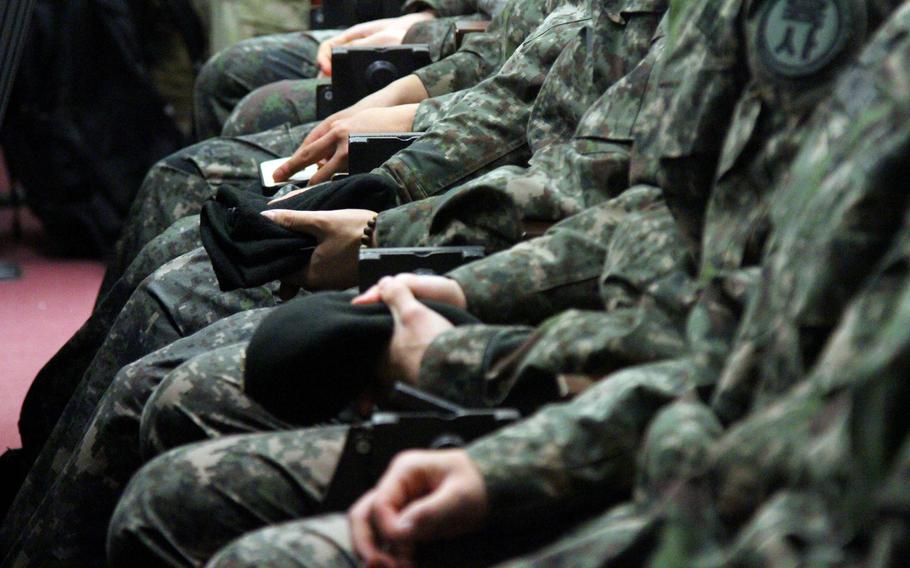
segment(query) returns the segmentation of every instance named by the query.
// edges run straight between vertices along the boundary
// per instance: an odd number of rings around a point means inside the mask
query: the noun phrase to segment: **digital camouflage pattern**
[[[281,127],[265,133],[233,139],[215,139],[180,152],[157,164],[149,173],[134,207],[133,218],[118,245],[118,254],[107,274],[98,305],[103,309],[85,325],[85,329],[39,375],[26,415],[23,422],[41,425],[38,432],[28,434],[37,451],[91,358],[104,338],[114,317],[139,282],[158,264],[198,246],[198,238],[189,230],[171,231],[151,244],[149,250],[139,250],[171,221],[197,212],[202,202],[225,184],[244,186],[258,177],[258,162],[291,153],[309,129],[306,125],[294,128]],[[167,280],[158,282],[155,294],[141,293],[129,308],[133,313],[123,315],[125,321],[142,321],[139,314],[155,313],[158,299],[182,298],[183,282],[211,282],[211,267],[198,265],[203,271],[197,275],[180,275],[166,269]],[[201,314],[195,322],[213,322],[213,313],[228,315],[221,310],[229,299],[229,295],[213,300],[220,305],[213,309],[201,305],[189,310],[181,308],[184,313]],[[121,283],[117,279],[131,263],[140,265]],[[245,296],[236,303],[237,311],[253,307]],[[116,286],[117,293],[106,299],[106,291]],[[198,328],[184,323],[187,334]],[[271,303],[271,294],[266,290],[262,298]],[[180,226],[187,229],[193,221],[181,221]],[[113,373],[106,368],[103,374],[112,377]],[[185,265],[183,271],[191,270]]]
[[[231,137],[257,133],[288,123],[294,125],[316,121],[316,89],[319,84],[330,84],[330,78],[314,77],[302,79],[289,78],[268,83],[251,91],[239,101],[227,100],[221,106],[229,112],[220,132],[220,136]],[[264,48],[261,56],[253,61],[234,56],[233,51],[242,51],[245,45],[241,44],[218,56],[230,62],[213,73],[216,81],[237,81],[250,75],[261,74],[260,66],[271,59],[273,50],[284,57],[285,44],[295,41],[302,44],[293,46],[296,51],[308,49],[307,56],[315,63],[315,49],[295,37],[287,38],[272,36],[251,41],[258,43],[270,42],[277,45]],[[432,58],[435,62],[456,53],[454,24],[468,18],[464,16],[449,18],[440,18],[415,24],[409,30],[401,42],[407,44],[428,44]],[[435,80],[432,75],[452,66],[457,69],[467,66],[463,63],[457,66],[454,59],[470,56],[476,60],[469,73],[462,77],[464,88],[473,85],[490,72],[498,58],[496,36],[492,35],[482,41],[476,41],[446,64],[432,65],[428,69],[417,74],[426,85]],[[209,101],[224,92],[216,85],[206,87],[202,85],[203,107],[213,107],[217,104]],[[337,32],[321,32],[305,33],[308,39],[320,39]],[[475,14],[470,19],[489,17],[484,14]],[[247,84],[256,85],[255,81],[247,79]]]
[[[609,467],[609,460],[599,462],[592,448],[599,443],[596,439],[613,438],[600,429],[596,434],[587,428],[591,424],[610,425],[609,417],[601,414],[610,412],[611,406],[602,401],[597,404],[584,404],[586,393],[569,406],[577,405],[578,420],[570,419],[571,413],[560,415],[559,411],[544,411],[519,426],[507,429],[488,440],[475,445],[472,451],[487,480],[494,502],[511,503],[521,507],[543,506],[556,507],[553,501],[562,492],[567,502],[571,502],[571,495],[591,494],[591,488],[586,485],[590,479],[599,479],[614,487],[613,479],[597,469]],[[670,384],[681,390],[709,387],[719,380],[721,393],[727,385],[726,374],[720,374],[721,364],[726,360],[731,366],[739,362],[737,357],[726,359],[738,324],[736,315],[747,301],[750,278],[734,272],[726,281],[717,278],[707,279],[703,275],[703,289],[698,303],[690,314],[686,327],[688,338],[688,357],[676,363],[660,363],[655,366],[628,370],[612,376],[594,387],[591,391],[621,389],[616,380],[621,378],[634,384],[636,380],[659,385]],[[823,175],[838,181],[836,166],[854,162],[826,161],[838,153],[828,154],[825,150],[852,155],[856,148],[851,139],[837,138],[836,150],[807,144],[806,155],[811,150],[820,152],[816,155],[826,169],[824,175],[797,161],[795,171],[811,171],[813,175]],[[682,49],[687,57],[706,45],[701,31],[694,24],[690,31],[699,35],[700,40],[688,40],[684,31],[675,39],[669,62],[665,68],[661,84],[668,83],[677,71],[674,62],[679,55],[675,50]],[[790,110],[803,114],[803,129],[797,132],[793,129],[782,131],[804,142],[833,122],[832,116],[822,114],[811,127],[805,126],[808,110],[798,108]],[[732,29],[728,36],[748,35],[754,31],[747,18],[745,27],[740,27],[737,10],[726,11],[736,2],[730,1],[721,5],[721,14],[730,14],[726,25]],[[558,461],[550,464],[551,453],[539,448],[540,441],[556,435],[570,436],[574,443],[560,446]],[[792,203],[803,186],[791,187],[786,176],[779,175],[780,192],[774,195],[777,203]],[[782,148],[791,139],[786,136],[776,136],[770,123],[759,140],[768,142],[771,150]],[[707,208],[706,226],[713,227],[715,213],[725,218],[737,213],[736,209],[727,210],[719,206]],[[771,225],[778,231],[784,231],[806,220],[805,216],[790,216],[780,227]],[[507,482],[506,479],[525,478],[513,468],[529,467],[528,486]],[[689,3],[689,15],[698,14],[715,3],[704,1]],[[710,196],[715,201],[718,192],[732,191],[731,183],[720,176],[717,186]],[[699,80],[702,76],[690,60],[685,75],[675,75]],[[636,414],[635,407],[648,408],[647,400],[640,405],[625,404],[621,407],[625,413]],[[736,138],[740,131],[738,113],[730,126],[731,139]],[[789,107],[770,105],[762,114],[783,113]],[[673,97],[684,97],[689,91],[685,84],[680,81]],[[526,428],[529,448],[521,448],[522,434],[511,434]],[[739,104],[755,100],[750,90],[744,89]],[[705,238],[705,250],[713,249],[712,233],[708,232]],[[876,58],[874,46],[867,52],[870,58],[883,63],[881,51]],[[750,150],[763,156],[763,144],[752,144]],[[750,168],[740,175],[740,183],[747,184]],[[712,41],[722,36],[722,29],[715,26]],[[495,455],[506,451],[511,458],[498,461]],[[729,180],[740,173],[736,167],[726,173]],[[708,114],[692,113],[690,117],[708,120]],[[556,468],[561,476],[551,480],[550,468]],[[562,459],[573,465],[569,468],[556,466]],[[763,168],[757,174],[762,181],[768,170]],[[606,455],[629,457],[613,450]],[[704,85],[704,93],[712,93],[712,86]],[[777,283],[766,279],[762,282],[770,287]],[[661,135],[670,140],[670,132],[662,130]],[[848,74],[842,84],[853,84]],[[770,198],[771,188],[760,186],[766,193]],[[825,190],[837,197],[837,188]],[[582,453],[577,457],[572,455],[573,447]],[[580,494],[570,487],[578,482]],[[728,157],[724,154],[717,163],[723,164]],[[547,412],[554,413],[554,420],[547,419]],[[668,121],[672,123],[681,117],[671,116]],[[577,428],[577,437],[567,433]],[[780,279],[782,286],[788,279],[782,275]],[[781,295],[782,302],[791,298],[787,295]],[[780,120],[777,124],[792,122],[792,116],[788,121]],[[698,18],[689,18],[687,22],[698,22]],[[486,469],[486,461],[496,465]],[[728,245],[730,241],[722,241],[719,245]],[[536,496],[542,503],[535,506]],[[829,93],[833,81],[827,85]],[[712,20],[712,25],[717,26],[717,20]],[[867,273],[872,264],[866,264]],[[655,375],[654,369],[663,369]],[[546,436],[540,437],[540,432],[546,432]],[[889,125],[888,120],[879,125]],[[668,106],[673,107],[672,97]],[[500,490],[503,497],[496,497]],[[881,45],[889,45],[883,39]],[[729,138],[726,147],[731,148]],[[580,464],[592,464],[584,468]]]
[[[225,438],[201,445],[189,446],[164,455],[144,470],[144,475],[132,481],[114,516],[108,542],[111,566],[164,563],[176,566],[200,566],[223,545],[225,534],[240,534],[259,527],[268,519],[278,522],[308,516],[318,512],[346,438],[347,427],[331,426],[317,429]],[[146,528],[159,528],[152,517],[156,510],[169,516],[172,512],[157,507],[169,507],[173,499],[182,500],[188,511],[209,511],[212,524],[204,533],[192,524],[173,524],[173,540]],[[230,487],[226,493],[215,491],[199,492],[198,487],[216,479],[227,481]],[[155,492],[144,491],[149,482],[159,485]],[[139,509],[149,512],[148,518],[134,515]],[[236,515],[238,503],[244,503],[244,514]],[[249,459],[258,454],[261,459]]]
[[[576,566],[580,558],[591,558],[594,565],[706,566],[857,565],[864,560],[876,566],[900,565],[906,537],[907,424],[896,415],[903,412],[906,389],[908,240],[906,200],[894,180],[909,149],[904,114],[910,109],[900,86],[905,77],[907,10],[898,12],[855,66],[840,82],[830,106],[822,106],[812,125],[789,182],[774,194],[780,213],[769,241],[799,247],[799,259],[771,245],[765,265],[769,273],[789,264],[792,270],[764,282],[769,290],[754,297],[756,307],[768,298],[791,299],[786,291],[824,282],[821,293],[838,292],[842,303],[855,298],[842,317],[829,310],[825,319],[839,322],[810,377],[781,391],[776,374],[760,375],[758,406],[716,443],[701,446],[690,466],[673,471],[679,452],[718,437],[721,423],[707,405],[696,403],[669,419],[653,418],[649,441],[659,440],[667,452],[640,458],[634,503],[620,505],[544,550],[512,565]],[[570,495],[589,497],[616,490],[616,482],[631,479],[627,470],[605,470],[598,488],[585,485],[605,462],[596,446],[618,446],[617,438],[637,447],[634,429],[620,436],[596,411],[611,407],[627,413],[625,427],[631,427],[649,405],[659,401],[657,386],[686,375],[685,363],[657,364],[612,375],[569,406],[587,402],[577,409],[583,423],[606,427],[595,436],[565,439],[567,421],[549,409],[470,448],[485,473],[500,527],[505,519],[525,519],[534,514],[554,517],[554,506],[579,505]],[[215,558],[241,567],[285,550],[312,549],[317,558],[352,559],[346,528],[337,517],[329,539],[314,539],[307,522],[276,527],[238,540]],[[850,250],[878,252],[858,266],[825,263],[821,275],[801,268],[800,260],[825,258],[824,251],[842,243]],[[783,203],[828,203],[837,228],[822,227],[808,209],[786,210]],[[894,240],[895,223],[878,224],[867,208],[887,204],[896,207],[905,227]],[[656,382],[635,392],[633,376],[655,373]],[[552,495],[577,482],[584,489],[551,503]],[[877,269],[874,261],[892,240],[896,243]],[[778,305],[786,313],[803,306],[797,294],[794,304]],[[871,551],[857,534],[873,535]],[[787,236],[813,234],[808,243]],[[307,565],[288,558],[275,565]],[[528,502],[529,495],[541,494],[541,502]],[[695,478],[680,490],[677,480]],[[757,353],[756,358],[774,355],[771,349]],[[868,283],[855,295],[858,279]],[[855,72],[871,80],[856,82]],[[777,331],[787,336],[789,325]],[[319,518],[312,526],[327,526]]]
[[[102,294],[116,281],[143,246],[178,219],[199,212],[203,201],[212,196],[221,185],[228,184],[259,189],[259,162],[291,155],[315,124],[289,125],[285,124],[268,131],[241,137],[212,139],[180,151],[157,163],[147,175],[136,197],[102,285]],[[514,30],[533,29],[542,17],[541,8],[545,0],[537,0],[540,4],[536,10],[527,9],[516,11],[508,27],[501,33],[509,38]],[[472,59],[463,63],[476,68],[477,62]],[[497,17],[505,19],[507,13],[503,9]],[[444,60],[431,65],[447,65]],[[524,3],[529,6],[538,4]]]
[[[201,141],[222,135],[222,130],[238,103],[257,89],[279,81],[295,80],[314,89],[317,75],[316,54],[320,40],[308,32],[302,32],[268,35],[244,40],[215,54],[202,68],[196,81],[194,114],[196,134]],[[315,92],[308,92],[302,88],[286,94],[294,96],[266,101],[259,99],[259,107],[266,112],[275,112],[270,103],[289,115],[293,113],[305,119],[294,124],[315,120]],[[248,117],[245,123],[234,125],[231,130],[245,134],[260,132],[266,128],[253,131],[242,131],[249,123]],[[279,126],[283,121],[269,126]]]
[[[394,156],[375,171],[390,177],[399,187],[400,201],[405,202],[419,200],[451,188],[499,165],[524,163],[529,157],[525,136],[531,109],[548,73],[567,44],[571,42],[579,29],[590,22],[590,3],[570,0],[547,0],[522,4],[527,13],[522,14],[521,21],[542,21],[527,37],[496,73],[470,90],[416,142]],[[512,4],[499,15],[509,12],[514,17],[520,4]]]
[[[211,329],[215,336],[195,336],[173,341],[167,347],[122,368],[114,381],[101,381],[112,385],[105,390],[90,369],[85,381],[94,382],[93,388],[79,390],[61,418],[48,443],[54,451],[43,453],[32,469],[8,514],[0,534],[0,551],[4,566],[104,566],[104,537],[107,523],[122,488],[142,462],[139,440],[145,402],[164,377],[193,354],[230,345],[250,338],[268,310],[250,310],[218,322]],[[270,424],[273,428],[288,427],[273,420]]]
[[[560,374],[601,376],[626,366],[674,357],[686,351],[684,320],[696,297],[696,288],[686,269],[691,263],[665,207],[653,191],[634,187],[621,197],[561,223],[546,236],[521,244],[505,254],[524,255],[531,285],[514,305],[525,304],[528,309],[506,315],[538,326],[533,332],[526,327],[472,326],[443,333],[432,342],[422,360],[418,383],[421,388],[469,405],[509,405],[508,395],[518,386],[556,380]],[[546,279],[533,277],[551,269],[555,263],[566,270],[565,279],[553,287],[533,287]],[[600,251],[600,262],[548,263],[547,259],[565,258],[570,251],[581,260]],[[502,289],[503,297],[511,291]]]
[[[292,154],[315,124],[295,126],[284,125],[262,133],[234,138],[216,138],[185,148],[156,163],[147,174],[133,203],[126,223],[116,246],[114,257],[109,263],[99,295],[103,296],[130,265],[145,245],[179,219],[200,213],[203,202],[215,195],[220,187],[233,187],[260,192],[259,163]]]
[[[533,154],[527,166],[503,166],[451,190],[444,195],[421,200],[380,214],[375,236],[380,246],[440,246],[456,244],[482,244],[491,252],[512,245],[523,233],[522,221],[553,223],[618,194],[628,187],[631,138],[645,98],[657,89],[648,81],[663,49],[663,31],[653,29],[666,5],[655,1],[648,11],[637,13],[622,25],[615,23],[622,5],[609,9],[596,5],[594,26],[583,28],[553,66],[533,106],[525,137]],[[579,74],[578,69],[591,70]]]
[[[636,474],[635,467],[630,468],[627,463],[635,459],[628,457],[637,445],[636,441],[642,439],[645,428],[650,422],[650,418],[670,401],[699,387],[703,389],[711,384],[714,378],[702,376],[701,361],[697,358],[685,358],[626,371],[613,375],[610,380],[602,382],[568,406],[573,406],[584,400],[596,400],[598,404],[593,404],[588,407],[579,404],[585,424],[611,423],[596,413],[601,409],[620,408],[627,415],[614,417],[621,422],[615,427],[625,434],[616,438],[600,435],[599,440],[610,439],[612,451],[609,456],[620,455],[626,457],[626,462],[608,464],[603,460],[596,460],[596,467],[608,474],[600,480],[609,479],[618,482],[609,486],[610,490],[604,493],[605,499],[612,497],[611,491],[623,492],[631,489]],[[525,480],[519,476],[523,490],[521,503],[514,497],[510,499],[509,487],[495,493],[496,503],[500,505],[496,511],[511,511],[506,505],[514,501],[517,509],[525,514],[544,504],[548,513],[554,511],[548,500],[553,498],[554,487],[561,489],[574,486],[579,480],[567,477],[567,473],[578,474],[575,468],[566,469],[557,467],[559,460],[569,460],[565,463],[591,465],[587,460],[590,455],[589,451],[597,446],[596,440],[591,443],[578,444],[578,449],[586,449],[584,455],[576,461],[571,452],[566,451],[572,444],[560,445],[561,451],[553,453],[537,446],[529,455],[546,457],[558,455],[557,463],[546,463],[536,462],[529,465],[520,462],[528,456],[517,448],[517,442],[527,443],[532,439],[549,441],[568,437],[574,442],[580,438],[562,429],[555,433],[545,420],[541,422],[538,417],[547,415],[548,410],[524,424],[507,430],[491,439],[507,439],[509,467],[521,469],[521,464],[541,476]],[[740,293],[747,287],[740,286],[737,280],[731,278],[726,282],[713,287],[707,287],[701,302],[709,305],[716,300],[723,308],[723,302],[733,299],[740,302],[746,297]],[[813,511],[812,504],[804,505],[800,499],[781,499],[784,511]],[[690,319],[690,330],[698,331],[706,323],[715,323],[710,320],[700,322],[697,311]],[[474,456],[479,456],[478,462],[483,468],[484,444],[489,444],[488,440],[472,448]],[[494,455],[501,459],[503,453],[502,448],[493,447],[488,453],[488,465],[494,463]],[[499,488],[503,483],[496,485],[495,481],[503,472],[498,470],[488,474],[488,480],[492,480],[491,486]],[[520,428],[528,428],[529,438],[514,437],[514,431]],[[843,162],[827,164],[836,171],[830,177],[836,179],[841,172],[838,168]],[[868,127],[868,122],[847,120],[846,124],[861,124]],[[540,501],[528,499],[528,495],[535,496],[539,493],[544,495]],[[779,519],[787,517],[770,514],[759,518]],[[854,105],[847,110],[865,110],[865,105]],[[570,498],[560,503],[570,506],[574,503]],[[564,415],[558,420],[563,426],[568,418]],[[796,216],[791,220],[795,223],[801,221],[803,217]],[[809,129],[807,135],[810,140],[815,129]],[[710,222],[712,208],[708,207],[707,217]],[[871,313],[892,313],[880,309]],[[729,342],[730,334],[721,334],[721,341],[725,336]],[[588,431],[580,439],[593,435]],[[775,198],[786,199],[788,195],[784,194]],[[888,41],[897,42],[895,38],[889,36]],[[599,494],[586,491],[584,495]],[[847,200],[855,195],[847,193]],[[712,296],[710,292],[716,292],[718,296]],[[848,136],[847,141],[856,140]],[[760,292],[758,298],[766,296]],[[583,479],[579,484],[585,487]],[[536,437],[543,432],[544,437]],[[700,354],[696,348],[693,353]],[[887,122],[890,126],[896,123]]]
[[[224,301],[231,302],[231,295],[221,295],[212,288],[207,288],[217,306],[180,307],[180,300],[168,302],[175,312],[162,317],[160,300],[172,298],[198,302],[205,283],[215,285],[210,265],[197,275],[184,274],[188,264],[179,258],[150,277],[148,284],[131,297],[97,355],[46,446],[19,498],[18,517],[24,521],[33,511],[33,495],[43,493],[69,454],[74,451],[98,401],[118,368],[197,329],[182,317],[188,317],[200,325],[209,324],[228,313],[218,313]],[[263,157],[252,157],[249,151],[244,159],[217,149],[227,144],[248,145],[263,153],[272,151],[274,158],[294,151],[304,133],[300,133],[296,141],[291,138],[292,129],[283,126],[280,139],[272,132],[234,140],[219,139],[199,145],[158,164],[148,176],[143,188],[150,188],[158,177],[170,176],[181,183],[162,184],[175,190],[174,199],[154,199],[144,191],[137,202],[140,212],[133,215],[144,224],[133,224],[130,229],[143,234],[133,239],[128,232],[120,243],[120,259],[132,259],[133,255],[122,253],[151,239],[156,231],[150,227],[163,226],[167,217],[178,218],[195,212],[203,200],[224,183],[237,183],[237,172],[247,171],[246,179],[255,179],[258,163]],[[252,291],[253,296],[259,295],[265,306],[274,299],[268,288]],[[239,292],[244,298],[234,304],[241,310],[253,307],[247,300],[246,292]],[[190,174],[200,166],[212,175],[201,179]],[[163,294],[160,285],[165,275],[172,275]],[[133,334],[139,321],[145,333]],[[283,144],[286,151],[274,151]],[[179,277],[174,269],[182,266]],[[222,156],[227,163],[217,163]],[[23,526],[20,521],[9,526]]]
[[[238,345],[220,350],[215,354],[203,354],[187,363],[186,372],[174,373],[173,380],[164,385],[148,406],[147,431],[142,437],[156,451],[197,439],[218,436],[239,431],[248,431],[276,427],[273,421],[250,421],[248,429],[235,430],[249,409],[247,402],[236,404],[245,398],[238,386],[243,366],[237,364],[243,354],[244,346]],[[175,313],[161,313],[160,302],[168,303],[167,298],[187,298],[187,285],[196,293],[207,289],[214,281],[209,267],[206,278],[190,277],[188,283],[181,278],[191,264],[205,261],[200,251],[189,256],[196,259],[192,262],[181,258],[166,266],[142,285],[121,317],[123,321],[148,321],[146,312],[156,314],[153,319],[162,322],[180,322],[161,335],[169,338],[193,331],[196,325],[204,325],[213,312],[200,306],[185,311],[174,304]],[[101,377],[109,372],[112,367],[95,365],[88,376]],[[146,399],[151,391],[144,388],[128,396],[133,400]],[[213,373],[227,379],[215,385],[210,379]],[[180,417],[193,417],[189,423],[181,423]],[[74,441],[62,443],[68,447],[78,445]],[[52,444],[58,448],[62,442],[55,439]],[[221,333],[218,328],[204,332]],[[539,343],[546,345],[550,338],[546,338]],[[640,227],[650,227],[649,223],[641,223]],[[193,323],[185,319],[197,316]],[[158,376],[156,371],[150,373],[150,377]],[[541,351],[552,353],[554,348]],[[214,369],[223,367],[223,373]],[[227,417],[236,411],[234,418]]]
[[[247,159],[245,165],[218,163],[215,156],[222,154],[229,155],[225,148],[238,142],[223,140],[213,141],[186,151],[185,156],[179,154],[158,165],[150,174],[146,187],[156,186],[155,181],[159,181],[164,174],[177,175],[181,176],[187,184],[180,189],[180,195],[163,200],[171,206],[179,199],[186,199],[186,202],[180,204],[181,214],[205,197],[226,181],[216,176],[226,173],[236,175],[242,169],[252,170],[257,159]],[[161,211],[162,201],[150,199],[143,190],[140,202],[145,203],[143,214],[135,217],[141,218],[149,230],[143,231],[143,235],[132,240],[145,241],[168,217],[178,217],[173,212]],[[176,168],[170,167],[171,163],[179,163],[188,161],[194,162],[197,167],[202,163],[207,164],[213,175],[203,181],[184,171],[178,172]],[[129,232],[120,242],[122,249],[135,249],[136,245],[130,245],[130,236]],[[274,152],[275,142],[269,140],[270,146],[266,146],[265,135],[257,135],[254,140],[262,140],[262,145]],[[188,250],[177,243],[159,243],[163,246],[178,251]],[[208,274],[198,276],[202,278],[211,278],[211,268],[204,268]],[[172,289],[168,283],[160,283],[159,289]],[[118,272],[115,267],[109,271],[109,278]],[[179,238],[186,243],[188,235],[180,234]],[[253,139],[248,137],[243,142],[250,143]],[[134,224],[131,228],[135,231],[140,228]],[[188,279],[195,281],[197,277],[192,276]],[[181,288],[183,284],[177,283],[177,289]],[[237,309],[242,309],[243,305],[238,305]],[[97,326],[99,331],[105,327]]]

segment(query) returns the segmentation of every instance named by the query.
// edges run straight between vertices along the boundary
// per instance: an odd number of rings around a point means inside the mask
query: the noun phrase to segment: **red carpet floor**
[[[79,327],[89,315],[103,274],[102,263],[53,258],[42,252],[40,226],[33,218],[26,218],[24,239],[20,242],[12,238],[11,211],[0,211],[0,261],[20,263],[23,275],[19,280],[0,281],[0,453],[6,448],[19,446],[17,423],[21,404],[28,387],[39,369]],[[0,178],[0,192],[4,189]]]

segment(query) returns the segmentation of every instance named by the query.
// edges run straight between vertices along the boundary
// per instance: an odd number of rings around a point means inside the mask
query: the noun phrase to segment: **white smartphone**
[[[268,189],[282,186],[289,183],[304,184],[317,172],[318,166],[314,164],[295,174],[288,181],[276,182],[273,177],[275,170],[291,158],[279,158],[260,163],[260,175],[262,187]]]

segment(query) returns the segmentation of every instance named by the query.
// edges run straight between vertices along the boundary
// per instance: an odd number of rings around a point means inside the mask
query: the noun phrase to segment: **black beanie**
[[[377,381],[376,372],[380,358],[392,336],[394,325],[393,318],[386,304],[353,305],[349,302],[356,294],[349,292],[328,292],[298,298],[274,310],[260,324],[247,349],[245,373],[245,392],[277,417],[298,425],[308,425],[332,419]],[[456,325],[476,324],[480,322],[467,312],[447,304],[422,302]]]

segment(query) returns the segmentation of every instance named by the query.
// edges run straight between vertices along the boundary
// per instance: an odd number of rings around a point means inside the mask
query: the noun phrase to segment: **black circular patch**
[[[836,58],[849,41],[851,14],[844,0],[768,0],[763,7],[758,28],[758,51],[762,62],[771,72],[790,78],[796,78],[816,73]]]

